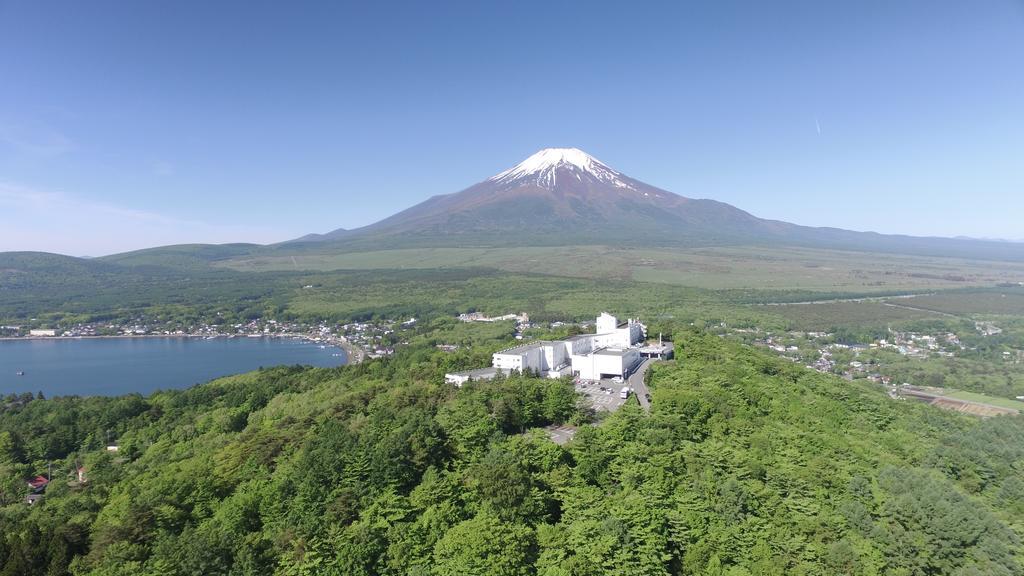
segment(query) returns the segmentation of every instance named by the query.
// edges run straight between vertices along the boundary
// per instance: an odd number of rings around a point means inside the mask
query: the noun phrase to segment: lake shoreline
[[[116,339],[144,339],[148,338],[159,339],[200,339],[204,340],[219,339],[263,338],[292,339],[317,344],[329,345],[342,349],[346,354],[346,365],[362,363],[365,359],[365,353],[361,348],[349,342],[343,337],[315,337],[298,334],[277,334],[255,335],[241,334],[237,335],[173,334],[145,334],[141,335],[94,335],[72,336],[35,336],[13,337],[0,337],[0,341],[30,341],[63,340]]]
[[[359,347],[351,343],[342,336],[335,345],[343,349],[346,353],[346,364],[358,364],[364,361],[365,357],[364,351]]]
[[[355,360],[359,356],[349,354],[334,338],[272,335],[261,336],[151,335],[24,338],[4,338],[0,343],[0,394],[43,391],[47,397],[66,396],[117,396],[130,393],[148,394],[156,390],[182,389],[223,377],[250,372],[262,367],[302,365],[323,368],[337,368]]]
[[[94,339],[123,339],[150,338],[197,338],[201,339],[234,338],[283,338],[303,340],[314,342],[313,338],[300,335],[282,335],[278,334],[256,335],[215,335],[193,334],[140,334],[138,335],[93,335],[71,336],[36,336],[14,337],[0,337],[0,341],[45,340],[71,340]]]

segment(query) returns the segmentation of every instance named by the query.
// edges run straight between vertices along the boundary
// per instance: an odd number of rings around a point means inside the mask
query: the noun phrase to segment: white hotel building
[[[597,319],[595,333],[575,336],[565,340],[553,341],[537,341],[500,351],[492,355],[492,368],[447,374],[446,381],[459,386],[470,379],[489,379],[500,373],[520,372],[529,371],[552,378],[570,375],[586,380],[626,376],[641,362],[640,350],[635,346],[646,339],[645,326],[637,320],[632,319],[620,324],[614,316],[603,312]]]

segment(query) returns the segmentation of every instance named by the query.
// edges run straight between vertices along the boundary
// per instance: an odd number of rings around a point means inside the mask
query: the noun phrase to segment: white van
[[[623,387],[620,392],[620,398],[623,399],[628,399],[630,393],[630,389],[627,385],[627,387]]]

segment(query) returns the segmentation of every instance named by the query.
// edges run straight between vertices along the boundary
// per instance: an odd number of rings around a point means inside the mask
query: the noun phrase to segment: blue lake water
[[[346,360],[344,350],[329,346],[323,348],[313,343],[291,339],[242,337],[238,338],[125,338],[13,340],[0,341],[0,394],[42,391],[47,397],[67,395],[117,395],[137,392],[147,394],[158,389],[185,388],[223,376],[251,371],[261,367],[298,364],[325,367],[343,365]]]

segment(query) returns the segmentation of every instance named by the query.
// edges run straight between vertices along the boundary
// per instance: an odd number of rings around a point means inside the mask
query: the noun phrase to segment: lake
[[[107,338],[10,340],[0,341],[0,394],[42,391],[46,397],[66,395],[117,395],[137,392],[147,394],[159,389],[186,388],[218,377],[250,371],[263,367],[298,364],[325,367],[342,365],[347,360],[344,351],[331,345],[324,348],[311,342],[280,338],[147,338]]]

